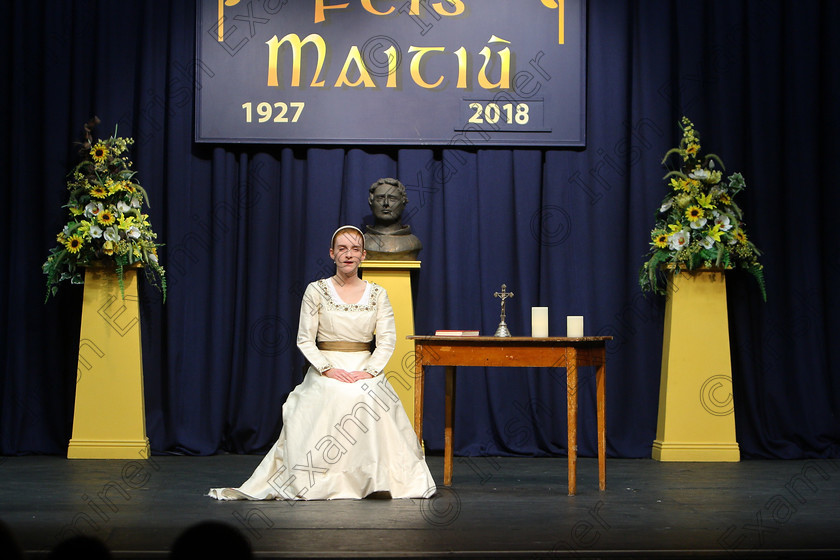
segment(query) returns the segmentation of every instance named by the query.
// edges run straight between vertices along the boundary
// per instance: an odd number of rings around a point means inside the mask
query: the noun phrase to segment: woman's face
[[[336,262],[337,270],[346,274],[354,273],[363,259],[364,260],[366,253],[363,247],[364,239],[356,232],[348,231],[339,233],[336,237],[333,246],[330,250],[330,258]]]

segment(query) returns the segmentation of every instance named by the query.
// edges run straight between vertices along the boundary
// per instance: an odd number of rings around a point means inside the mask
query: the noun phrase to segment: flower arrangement
[[[148,196],[137,180],[127,153],[134,139],[113,136],[105,140],[93,141],[92,130],[99,121],[96,117],[85,125],[86,141],[81,144],[81,160],[68,176],[67,187],[70,193],[69,201],[65,206],[69,213],[66,225],[57,236],[57,246],[53,247],[42,269],[47,276],[47,299],[56,293],[61,282],[67,280],[74,284],[84,284],[83,268],[96,263],[113,263],[122,293],[124,294],[124,267],[135,265],[142,266],[150,283],[162,291],[165,302],[166,292],[165,272],[158,260],[156,236],[148,220],[148,215],[141,212],[144,201],[148,206]]]
[[[762,254],[749,239],[745,230],[742,211],[733,198],[747,186],[741,173],[733,173],[725,180],[723,176],[724,166],[719,157],[713,154],[702,156],[699,137],[691,121],[684,116],[680,123],[683,134],[679,147],[669,150],[661,162],[670,170],[663,178],[671,189],[660,206],[651,236],[650,249],[639,275],[641,290],[665,294],[663,264],[678,274],[681,270],[693,270],[699,268],[742,268],[754,276],[758,283],[762,296],[766,302],[766,290],[762,267],[757,258]],[[676,166],[668,166],[669,159],[678,161]]]

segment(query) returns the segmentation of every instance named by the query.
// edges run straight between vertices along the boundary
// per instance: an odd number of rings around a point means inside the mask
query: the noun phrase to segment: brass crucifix
[[[506,284],[501,284],[502,292],[495,292],[493,296],[501,299],[501,320],[494,336],[499,337],[510,337],[511,335],[505,322],[506,313],[505,312],[505,300],[514,296],[514,292],[506,292]]]

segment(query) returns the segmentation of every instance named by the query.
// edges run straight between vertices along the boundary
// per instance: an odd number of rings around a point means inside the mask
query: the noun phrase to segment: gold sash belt
[[[318,341],[317,346],[320,350],[335,351],[347,352],[370,351],[370,342],[334,341]]]

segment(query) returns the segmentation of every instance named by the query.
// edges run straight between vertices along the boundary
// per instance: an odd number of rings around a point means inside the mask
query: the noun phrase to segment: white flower
[[[699,168],[689,173],[689,177],[695,179],[699,180],[703,180],[708,179],[711,175],[710,171],[705,169]]]
[[[672,250],[678,251],[682,249],[689,244],[690,240],[690,232],[683,230],[682,231],[676,232],[670,235],[668,239],[669,243],[669,248]]]
[[[707,236],[702,240],[700,241],[701,247],[702,245],[705,249],[710,250],[713,248],[715,241],[711,237]]]
[[[108,241],[115,242],[119,242],[119,235],[117,229],[112,226],[105,229],[104,238]]]
[[[669,198],[667,201],[663,202],[663,203],[660,207],[659,211],[661,212],[665,212],[669,210],[672,207],[673,203],[673,198]]]
[[[123,201],[119,201],[117,204],[117,210],[123,214],[128,212],[131,208],[131,206],[130,206]]]
[[[67,236],[68,238],[71,234],[70,225],[68,224],[66,225],[65,225],[62,231],[63,235]]]
[[[707,220],[704,216],[692,222],[690,222],[690,227],[693,229],[700,229],[706,226]]]
[[[96,224],[92,224],[89,230],[89,232],[92,238],[100,238],[103,234],[103,230]]]
[[[92,201],[92,202],[88,203],[85,208],[84,213],[87,218],[93,218],[99,214],[99,212],[103,211],[104,207],[102,203]]]
[[[130,205],[131,207],[140,209],[139,208],[141,207],[141,203],[138,197],[134,196],[131,198]]]
[[[732,227],[729,216],[725,214],[715,211],[714,214],[714,224],[720,226],[720,231],[729,231]]]
[[[148,254],[149,261],[156,263],[158,262],[158,257],[155,255],[151,253]]]
[[[133,239],[137,239],[141,236],[141,232],[140,231],[136,226],[131,226],[127,231],[127,236],[133,238]]]

